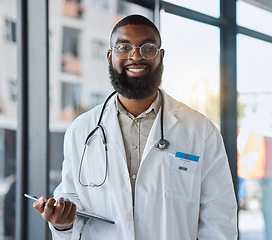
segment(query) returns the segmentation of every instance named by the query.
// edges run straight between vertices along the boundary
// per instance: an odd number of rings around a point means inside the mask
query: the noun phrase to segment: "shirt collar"
[[[149,108],[142,113],[138,116],[137,117],[137,118],[144,117],[153,110],[156,115],[157,115],[158,112],[161,105],[161,97],[158,91],[155,99],[149,107]],[[115,99],[115,103],[117,110],[118,114],[125,114],[131,116],[129,115],[133,115],[127,111],[123,106],[120,101],[117,94]]]

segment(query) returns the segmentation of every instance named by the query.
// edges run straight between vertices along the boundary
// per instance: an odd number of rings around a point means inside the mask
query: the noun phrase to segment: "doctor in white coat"
[[[108,99],[103,109],[100,105],[78,117],[66,131],[64,145],[64,158],[61,183],[54,192],[54,198],[49,199],[45,205],[43,196],[33,205],[48,222],[54,239],[119,240],[237,240],[237,206],[231,176],[222,138],[216,127],[204,116],[172,98],[159,88],[162,75],[164,50],[160,49],[161,43],[160,35],[154,24],[146,18],[139,15],[131,15],[121,20],[114,28],[111,37],[111,47],[108,52],[109,70],[112,84],[117,92]],[[96,214],[112,220],[114,224],[91,218],[76,216],[76,210]]]

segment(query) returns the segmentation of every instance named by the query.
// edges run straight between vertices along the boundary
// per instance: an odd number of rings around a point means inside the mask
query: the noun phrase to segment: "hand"
[[[46,202],[44,197],[42,197],[38,199],[40,200],[33,203],[33,207],[38,211],[40,212],[43,219],[49,222],[58,230],[67,230],[71,228],[76,217],[76,205],[67,199],[66,201],[63,197],[62,199],[62,197],[58,199],[57,204],[55,199],[51,198]]]

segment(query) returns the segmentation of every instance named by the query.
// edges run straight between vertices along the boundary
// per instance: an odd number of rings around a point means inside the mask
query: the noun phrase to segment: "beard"
[[[151,70],[147,76],[143,77],[128,77],[125,71],[125,67],[122,68],[122,72],[119,74],[113,67],[112,63],[112,59],[110,57],[109,69],[109,73],[111,81],[113,88],[120,94],[125,97],[129,99],[143,99],[152,96],[158,89],[161,83],[162,76],[163,72],[163,63],[162,58],[160,63],[152,73]],[[152,66],[145,64],[150,71],[151,67]]]

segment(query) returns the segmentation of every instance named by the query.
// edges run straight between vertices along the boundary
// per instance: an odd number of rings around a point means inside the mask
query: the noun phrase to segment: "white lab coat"
[[[62,182],[55,191],[55,198],[66,197],[76,203],[78,210],[85,210],[115,221],[115,225],[96,220],[85,220],[78,216],[71,231],[58,232],[50,226],[54,239],[113,240],[213,240],[233,240],[237,239],[236,201],[231,176],[225,151],[220,133],[214,125],[201,114],[178,102],[164,93],[165,106],[164,123],[165,138],[170,142],[169,149],[160,152],[154,148],[154,144],[160,139],[160,111],[156,118],[149,135],[139,169],[135,187],[135,197],[134,216],[131,186],[122,136],[117,117],[117,112],[114,102],[114,97],[110,100],[103,116],[102,124],[106,131],[108,143],[108,158],[109,166],[107,179],[104,185],[98,188],[82,187],[78,181],[78,174],[81,157],[86,137],[96,125],[101,111],[101,105],[77,118],[66,132],[64,146],[64,158],[62,176]],[[104,147],[99,136],[92,140],[86,151],[83,163],[81,176],[82,182],[87,183],[91,182],[99,183],[103,180],[105,168],[105,160]],[[176,152],[188,153],[200,157],[194,174],[173,169]]]

